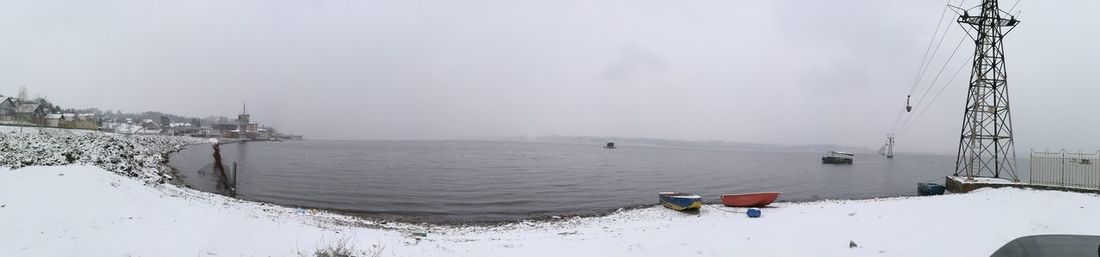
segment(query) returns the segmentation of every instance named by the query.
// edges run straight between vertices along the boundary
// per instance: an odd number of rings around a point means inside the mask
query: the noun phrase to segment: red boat
[[[771,203],[777,199],[780,193],[781,192],[756,192],[758,193],[735,194],[721,194],[721,201],[723,205],[731,207],[762,207]]]

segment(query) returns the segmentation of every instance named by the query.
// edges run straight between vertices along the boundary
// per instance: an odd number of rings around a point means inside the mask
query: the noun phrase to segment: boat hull
[[[697,210],[702,206],[701,197],[697,195],[686,194],[677,192],[663,192],[658,194],[660,203],[667,208],[679,211]]]
[[[918,183],[918,194],[922,196],[935,195],[940,195],[944,194],[945,190],[945,186],[939,184],[933,183]]]
[[[853,163],[853,159],[849,158],[827,157],[829,156],[825,157],[822,157],[822,163],[827,164],[851,164]]]
[[[721,194],[721,201],[723,205],[731,207],[763,207],[775,201],[781,193],[779,192],[756,192],[758,193],[735,194]]]

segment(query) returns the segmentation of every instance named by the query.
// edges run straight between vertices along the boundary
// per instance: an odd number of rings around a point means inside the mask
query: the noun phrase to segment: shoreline
[[[167,173],[175,179],[169,180],[169,183],[179,187],[189,189],[198,190],[191,187],[185,183],[184,178],[185,175],[176,168],[169,164],[171,160],[170,155],[178,152],[183,150],[187,147],[193,145],[200,145],[197,143],[182,146],[175,150],[163,154],[164,162],[163,166],[167,168]]]
[[[177,178],[179,187],[204,193],[208,193],[239,200],[272,205],[286,208],[322,211],[345,216],[358,218],[382,224],[391,223],[397,223],[440,226],[469,227],[467,226],[490,227],[506,225],[515,223],[528,222],[554,221],[571,218],[583,218],[607,216],[617,212],[647,208],[660,205],[652,204],[615,208],[611,209],[586,211],[582,213],[554,213],[548,212],[544,214],[533,215],[523,219],[516,219],[485,221],[470,221],[455,219],[445,219],[428,217],[414,213],[401,213],[367,212],[341,209],[337,208],[327,208],[293,205],[257,200],[248,199],[240,197],[230,197],[217,192],[204,191],[188,185],[183,180],[184,174],[178,169],[170,164],[171,160],[170,155],[184,150],[188,147],[197,146],[210,146],[210,143],[194,143],[183,146],[174,151],[165,154],[166,166],[173,177]],[[222,145],[230,144],[245,143],[241,141],[233,141]]]
[[[321,210],[373,220],[389,222],[426,223],[441,225],[483,225],[488,226],[533,220],[556,220],[555,216],[566,218],[571,217],[595,217],[607,215],[621,209],[629,210],[654,206],[658,205],[655,200],[651,202],[641,201],[628,201],[621,205],[612,204],[597,206],[598,209],[586,209],[552,208],[558,206],[551,206],[541,211],[511,213],[510,217],[492,218],[482,218],[467,216],[459,217],[436,213],[431,210],[419,211],[424,209],[405,209],[395,210],[405,212],[376,212],[371,210],[371,206],[347,204],[313,204],[305,200],[319,199],[311,198],[286,200],[278,197],[266,196],[265,200],[251,199],[246,191],[237,196],[244,199],[295,208],[304,208]],[[799,198],[792,200],[781,199],[777,202],[811,202],[825,200],[858,200],[894,197],[917,196],[915,183],[909,191],[885,193],[871,193],[856,195],[849,195],[817,197],[810,199]],[[201,149],[194,148],[181,150],[187,152],[182,162],[170,158],[169,162],[181,167],[192,169],[196,167],[196,156],[208,158],[211,151],[208,144]],[[219,193],[219,190],[215,190],[208,181],[198,181],[190,180],[189,183],[195,183],[193,189],[206,192]],[[714,194],[712,198],[705,199],[703,203],[720,203]],[[236,160],[224,159],[228,163]],[[223,147],[223,150],[230,149],[237,149]],[[266,142],[249,142],[253,143],[268,143]],[[233,147],[243,147],[234,144]],[[195,172],[190,172],[193,177]]]
[[[708,256],[750,255],[781,256],[922,256],[941,254],[944,249],[957,256],[986,255],[1016,237],[1037,234],[1100,234],[1100,226],[1090,226],[1100,213],[1100,195],[1019,189],[985,189],[967,194],[858,200],[834,200],[799,203],[779,203],[764,209],[762,218],[751,219],[733,209],[709,205],[696,213],[675,212],[659,206],[620,211],[597,217],[575,217],[544,221],[525,221],[493,226],[446,226],[426,224],[380,223],[323,211],[287,208],[270,204],[230,198],[167,184],[149,184],[139,179],[113,174],[95,166],[35,166],[12,170],[0,167],[0,225],[8,229],[0,235],[0,256],[62,256],[77,253],[87,256],[190,256],[199,255],[240,256],[294,256],[344,239],[365,252],[382,248],[381,256],[561,256],[567,249],[572,256],[663,256],[681,254]],[[997,217],[989,220],[966,220],[961,213]],[[64,210],[82,209],[80,216]],[[849,249],[849,240],[860,245]]]

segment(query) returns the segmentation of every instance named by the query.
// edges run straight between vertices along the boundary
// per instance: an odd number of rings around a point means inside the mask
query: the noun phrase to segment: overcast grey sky
[[[96,1],[0,0],[0,94],[13,95],[24,84],[34,96],[40,94],[65,107],[95,107],[133,112],[151,110],[196,116],[217,115],[233,116],[246,101],[255,120],[312,138],[351,139],[444,139],[507,136],[575,135],[640,137],[792,144],[833,143],[877,148],[898,117],[945,2],[938,0],[741,1],[737,0],[675,1],[641,0],[472,1],[108,0]],[[1028,147],[1098,150],[1100,121],[1092,103],[1100,91],[1094,74],[1100,69],[1100,30],[1091,28],[1100,21],[1100,0],[1023,0],[1017,7],[1024,22],[1005,40],[1018,151],[1025,154]],[[957,146],[968,71],[962,72],[934,104],[923,104],[929,112],[897,139],[901,151],[953,152]],[[947,16],[950,30],[920,89],[926,87],[964,32]],[[965,42],[940,79],[941,84],[971,55],[972,43]],[[1014,1],[1001,1],[1006,10]],[[936,84],[927,101],[939,91]]]

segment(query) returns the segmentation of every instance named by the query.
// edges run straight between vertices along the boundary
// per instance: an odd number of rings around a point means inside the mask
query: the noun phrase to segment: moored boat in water
[[[659,200],[662,205],[668,208],[675,210],[682,211],[699,209],[702,205],[701,197],[698,195],[689,194],[677,192],[658,192]]]
[[[723,205],[731,207],[762,207],[771,203],[777,199],[781,192],[754,192],[756,193],[732,194],[722,194],[720,197]]]
[[[853,160],[854,154],[846,152],[836,151],[830,151],[826,156],[822,157],[822,163],[827,164],[852,164]]]
[[[940,195],[944,194],[945,190],[945,186],[935,183],[923,182],[918,184],[918,194],[922,196],[933,195]]]

